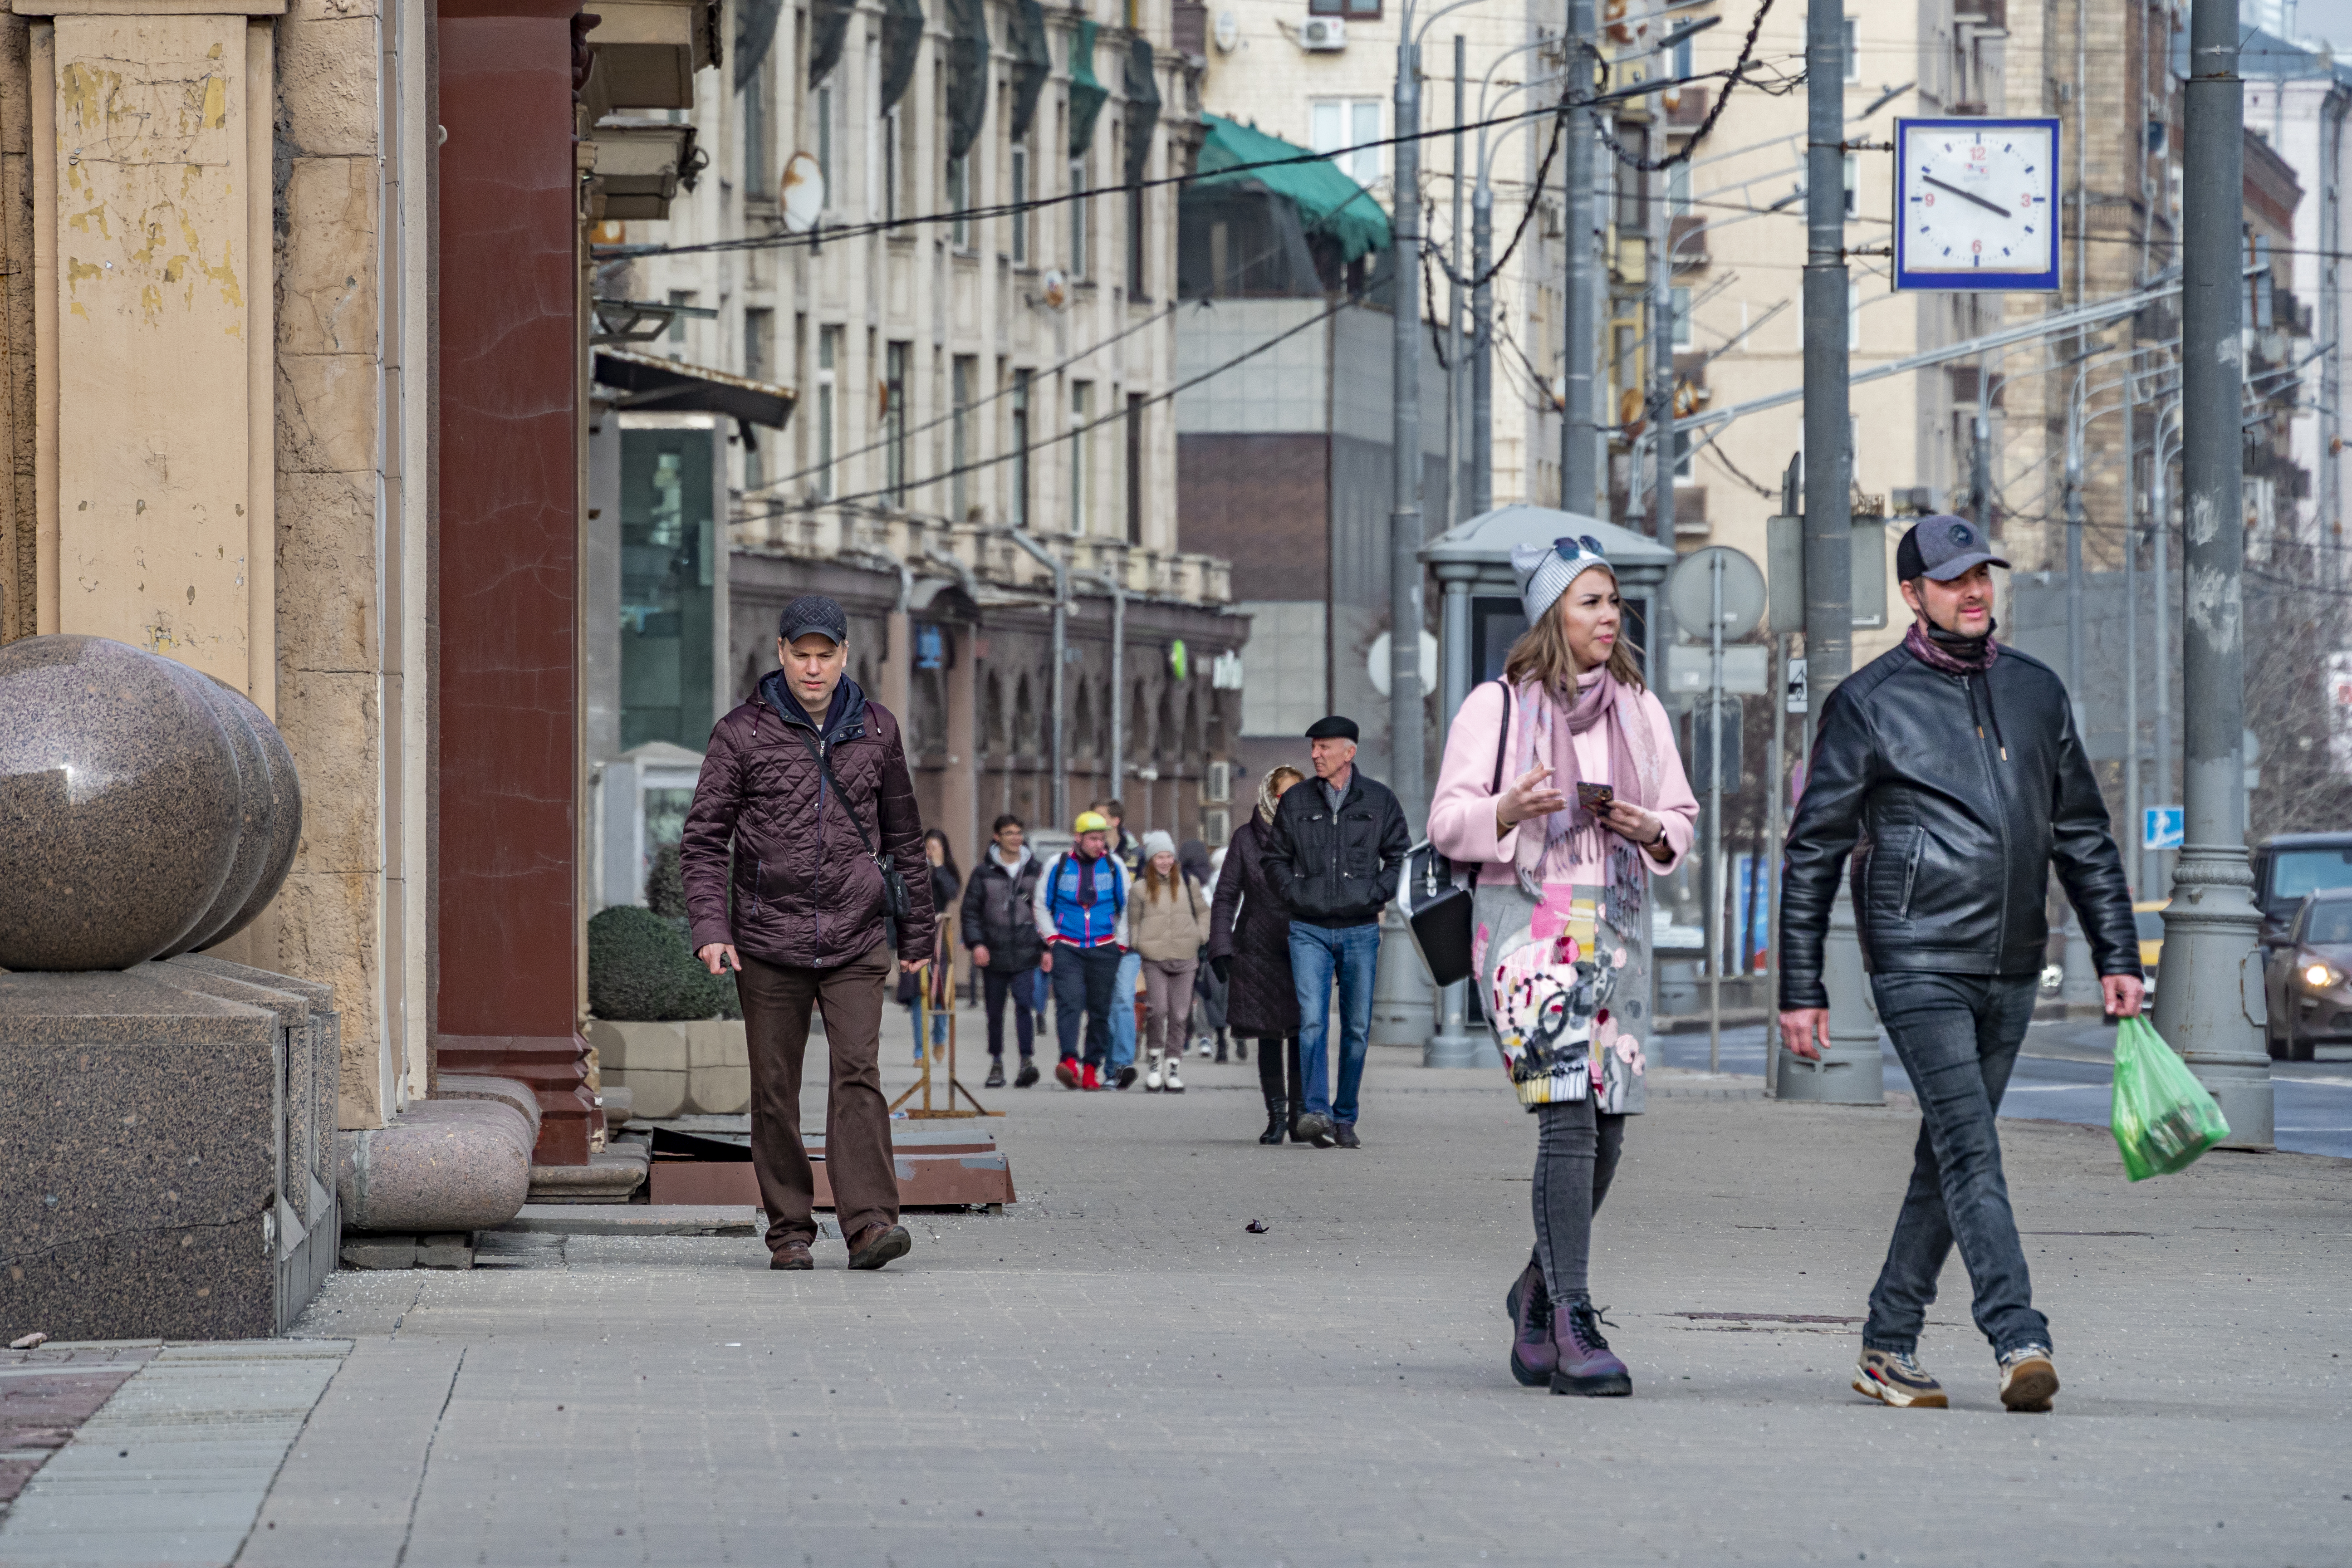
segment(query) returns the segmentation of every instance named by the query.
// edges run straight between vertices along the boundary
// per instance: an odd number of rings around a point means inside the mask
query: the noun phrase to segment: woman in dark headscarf
[[[1227,1059],[1226,986],[1216,979],[1211,966],[1203,961],[1195,971],[1194,1005],[1190,1025],[1200,1031],[1198,1040],[1202,1055],[1208,1055],[1208,1034],[1214,1032],[1216,1062],[1223,1063]],[[1177,848],[1180,870],[1205,890],[1213,890],[1215,872],[1208,848],[1202,839],[1186,839]],[[1206,958],[1205,943],[1201,957]],[[1183,1037],[1192,1038],[1189,1031]]]
[[[1299,1014],[1289,959],[1288,916],[1264,871],[1263,858],[1279,795],[1304,777],[1296,767],[1272,769],[1262,784],[1255,814],[1234,833],[1213,900],[1208,962],[1228,985],[1227,1025],[1234,1036],[1260,1039],[1259,1074],[1269,1121],[1260,1142],[1276,1145],[1290,1136],[1304,1105],[1298,1043]]]

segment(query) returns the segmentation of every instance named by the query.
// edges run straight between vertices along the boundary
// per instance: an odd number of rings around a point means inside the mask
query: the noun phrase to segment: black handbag
[[[835,791],[859,837],[864,851],[880,870],[883,885],[885,915],[895,926],[902,928],[910,918],[911,901],[908,887],[891,855],[879,853],[831,769],[824,750],[796,727],[791,727],[818,762],[823,781]]]
[[[1398,902],[1414,944],[1434,984],[1444,988],[1470,978],[1473,969],[1473,890],[1458,879],[1451,860],[1425,838],[1409,850],[1399,886]],[[1504,714],[1499,732],[1491,793],[1499,795],[1512,712],[1512,696],[1507,683],[1498,682],[1503,690]]]

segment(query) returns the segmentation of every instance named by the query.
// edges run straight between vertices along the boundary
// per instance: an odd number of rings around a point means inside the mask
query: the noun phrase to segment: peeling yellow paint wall
[[[57,462],[58,630],[110,636],[175,658],[267,700],[253,658],[250,334],[257,329],[254,291],[268,299],[268,262],[251,255],[253,183],[269,176],[250,163],[245,16],[59,16],[54,23]]]

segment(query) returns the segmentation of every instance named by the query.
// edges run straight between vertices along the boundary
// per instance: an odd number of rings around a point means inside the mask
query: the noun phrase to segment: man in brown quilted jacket
[[[898,935],[900,967],[914,972],[932,954],[936,929],[918,810],[896,718],[845,678],[847,618],[835,600],[812,595],[793,601],[779,620],[778,668],[714,728],[680,844],[683,879],[696,953],[714,975],[733,966],[745,1020],[752,1081],[751,1146],[774,1268],[812,1268],[814,1177],[799,1123],[803,1066],[812,1006],[822,1012],[832,1062],[824,1132],[826,1168],[852,1268],[878,1268],[911,1248],[899,1219],[895,1163],[877,1059],[887,974],[884,862],[903,869],[909,911]]]

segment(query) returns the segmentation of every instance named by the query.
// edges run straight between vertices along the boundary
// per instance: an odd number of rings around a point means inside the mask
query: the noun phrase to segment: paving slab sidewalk
[[[339,1274],[299,1331],[354,1343],[258,1511],[241,1561],[441,1563],[2337,1563],[2352,1523],[2352,1489],[2334,1473],[2352,1435],[2352,1378],[2340,1341],[2352,1275],[2352,1163],[2303,1156],[2213,1155],[2180,1176],[2128,1185],[2103,1130],[2004,1122],[2010,1181],[2066,1384],[2052,1416],[2007,1416],[1955,1262],[1923,1349],[1955,1393],[1950,1412],[1889,1412],[1847,1391],[1859,1318],[1907,1171],[1916,1121],[1907,1110],[1771,1104],[1748,1080],[1661,1072],[1597,1231],[1595,1283],[1636,1381],[1630,1401],[1563,1400],[1509,1379],[1501,1292],[1526,1258],[1534,1129],[1496,1074],[1424,1071],[1376,1051],[1358,1152],[1261,1147],[1252,1066],[1188,1068],[1186,1096],[1005,1092],[997,1137],[1023,1171],[1022,1201],[1002,1216],[914,1215],[915,1253],[881,1274],[848,1274],[834,1244],[813,1274],[772,1273],[755,1237],[571,1236],[475,1273]]]

